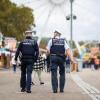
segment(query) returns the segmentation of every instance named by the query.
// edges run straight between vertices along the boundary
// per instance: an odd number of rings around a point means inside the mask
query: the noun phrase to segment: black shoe
[[[40,82],[40,85],[43,85],[44,83],[45,82]]]
[[[60,90],[60,93],[64,93],[64,91],[62,90]]]
[[[21,92],[25,92],[26,90],[25,89],[21,89]]]
[[[28,93],[31,93],[31,91],[29,90],[25,91]]]
[[[57,93],[57,90],[54,90],[53,93]]]

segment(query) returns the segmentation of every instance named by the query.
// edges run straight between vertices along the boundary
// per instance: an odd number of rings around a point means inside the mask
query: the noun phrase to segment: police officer
[[[20,80],[21,92],[25,92],[26,90],[27,93],[31,93],[31,77],[33,68],[32,67],[34,63],[37,59],[39,54],[39,48],[37,42],[33,39],[32,38],[32,31],[26,31],[25,34],[26,38],[21,42],[20,43],[17,49],[15,56],[15,61],[17,61],[18,56],[22,55],[21,56],[20,60],[21,58],[21,79]]]
[[[65,65],[64,67],[66,55],[68,55],[73,63],[74,61],[72,54],[72,53],[69,47],[64,39],[60,37],[61,35],[62,34],[57,31],[54,32],[54,37],[49,41],[47,47],[46,46],[47,50],[47,51],[50,55],[50,62],[51,66],[50,64],[51,70],[51,78],[53,93],[57,93],[58,91],[58,84],[57,71],[58,65],[59,67],[59,73],[60,75],[59,80],[59,84],[60,92],[62,93],[64,92],[65,78]]]

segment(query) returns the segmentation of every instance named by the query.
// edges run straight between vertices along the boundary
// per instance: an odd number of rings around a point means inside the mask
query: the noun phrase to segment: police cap
[[[61,33],[56,30],[55,30],[54,34],[55,32],[56,34],[61,35]]]
[[[27,30],[26,32],[25,30],[25,35],[30,34],[34,33],[33,32],[32,30]]]

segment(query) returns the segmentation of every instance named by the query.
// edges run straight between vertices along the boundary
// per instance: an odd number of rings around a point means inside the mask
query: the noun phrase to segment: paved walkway
[[[84,81],[94,86],[95,87],[100,90],[100,69],[98,70],[94,70],[86,69],[81,72],[77,73]]]
[[[35,83],[35,84],[36,85],[32,86],[32,93],[30,94],[24,93],[20,93],[19,81],[20,77],[20,72],[18,69],[17,73],[13,73],[11,69],[10,71],[0,71],[0,100],[92,100],[92,98],[87,94],[74,82],[71,76],[71,74],[77,74],[75,73],[67,74],[66,77],[66,81],[65,92],[63,93],[58,93],[56,94],[52,93],[51,86],[50,78],[50,74],[48,73],[43,72],[42,77],[43,75],[43,79],[45,83],[44,85],[40,85],[36,76]],[[90,76],[92,75],[94,79],[97,76],[93,74],[97,72],[92,72],[89,70],[84,70],[84,71],[80,73],[76,73],[87,82],[91,83],[93,81]],[[95,85],[100,91],[99,83],[100,85],[100,83],[99,79],[100,80],[99,76],[98,76],[99,80],[97,80],[98,82],[97,84],[98,86],[96,86],[96,83],[91,85]],[[86,74],[89,72],[91,74]],[[100,73],[100,72],[99,70],[98,74]],[[99,98],[98,100],[100,100]]]

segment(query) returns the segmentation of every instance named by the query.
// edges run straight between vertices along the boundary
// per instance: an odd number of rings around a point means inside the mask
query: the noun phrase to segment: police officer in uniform
[[[64,92],[65,78],[65,65],[64,67],[65,63],[65,59],[67,55],[70,57],[71,62],[74,62],[73,56],[71,51],[69,47],[64,39],[60,37],[61,35],[62,34],[57,31],[54,32],[54,37],[49,41],[46,48],[47,48],[47,51],[50,55],[50,62],[51,66],[50,64],[51,70],[51,77],[52,87],[53,93],[57,93],[58,91],[58,84],[57,71],[58,65],[59,67],[59,73],[60,75],[59,80],[59,84],[60,92],[62,93]]]
[[[21,58],[21,79],[20,80],[21,92],[24,92],[31,93],[31,84],[32,80],[31,77],[33,68],[32,67],[34,63],[37,59],[39,54],[39,48],[37,42],[33,39],[32,38],[32,31],[26,31],[25,34],[26,38],[21,42],[20,43],[17,49],[15,56],[15,61],[17,61],[18,56],[22,55],[21,56],[20,60]]]

